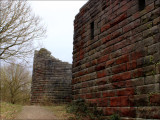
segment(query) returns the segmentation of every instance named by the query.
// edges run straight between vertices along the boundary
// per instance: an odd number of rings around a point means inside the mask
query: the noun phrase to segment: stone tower
[[[72,65],[66,62],[63,62],[53,57],[50,52],[43,48],[38,51],[35,51],[34,59],[33,72],[32,80],[31,95],[31,104],[35,104],[40,103],[45,101],[42,100],[46,100],[46,99],[52,102],[69,102],[71,99],[71,85],[72,73],[71,69]]]
[[[137,118],[148,119],[160,119],[160,0],[89,0],[80,10],[80,12],[76,15],[74,23],[74,39],[73,62],[72,74],[73,76],[72,80],[73,86],[73,98],[75,99],[82,98],[91,103],[95,104],[98,108],[103,110],[104,116],[107,117],[113,114],[118,113],[123,119],[136,120]]]

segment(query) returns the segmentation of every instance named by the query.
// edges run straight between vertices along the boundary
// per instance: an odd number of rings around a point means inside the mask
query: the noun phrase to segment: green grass
[[[55,105],[47,106],[46,107],[46,108],[53,112],[56,117],[60,119],[68,119],[69,117],[73,117],[73,115],[66,112],[66,106],[68,105],[64,104],[53,104]]]
[[[22,107],[23,106],[19,105],[3,102],[0,102],[0,119],[3,119],[1,120],[6,119],[14,119],[16,117],[17,113],[21,111]]]

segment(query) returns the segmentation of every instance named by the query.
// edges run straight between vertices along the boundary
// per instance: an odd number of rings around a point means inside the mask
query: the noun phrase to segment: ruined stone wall
[[[31,98],[31,102],[32,104],[41,103],[48,101],[55,102],[69,102],[71,99],[71,85],[72,73],[71,68],[72,70],[72,65],[66,62],[63,62],[53,57],[50,52],[43,48],[39,50],[41,51],[35,51],[34,59],[33,72],[32,83],[31,94],[32,94]]]
[[[72,70],[73,74],[72,82],[73,96],[74,99],[82,98],[89,102],[96,104],[101,109],[102,109],[105,116],[109,116],[115,113],[121,114],[119,115],[125,119],[128,118],[133,118],[156,119],[160,119],[160,0],[89,0],[81,9],[77,16],[75,17],[74,26],[74,39],[73,62],[73,66]]]

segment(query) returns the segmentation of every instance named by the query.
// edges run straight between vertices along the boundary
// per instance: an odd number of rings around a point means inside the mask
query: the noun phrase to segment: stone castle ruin
[[[73,95],[73,99],[83,98],[88,102],[95,104],[98,108],[103,110],[104,116],[109,116],[116,113],[120,115],[124,119],[135,120],[136,118],[149,119],[160,119],[160,0],[89,0],[81,9],[75,18],[74,25],[74,39],[73,62],[72,75],[73,73],[72,81]]]
[[[94,104],[103,111],[104,117],[108,118],[111,115],[118,114],[125,120],[149,119],[156,120],[160,119],[160,0],[89,0],[80,10],[80,12],[76,15],[74,23],[74,32],[73,65],[58,60],[52,56],[50,52],[44,49],[35,52],[34,59],[31,103],[33,104],[40,103],[46,97],[53,102],[66,102],[72,100],[70,99],[76,100],[80,98],[84,99],[88,102]]]
[[[33,72],[32,82],[31,95],[31,104],[35,104],[43,102],[46,100],[46,102],[50,101],[51,102],[61,102],[59,103],[69,102],[71,99],[71,89],[72,69],[72,65],[66,62],[63,62],[53,57],[50,52],[43,48],[38,51],[35,51],[34,59]]]

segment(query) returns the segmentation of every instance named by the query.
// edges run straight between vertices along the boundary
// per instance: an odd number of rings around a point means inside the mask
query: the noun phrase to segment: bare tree
[[[45,36],[46,28],[41,23],[41,19],[33,14],[30,6],[27,2],[26,0],[22,1],[20,0],[16,1],[6,0],[1,0],[0,3],[0,48],[0,60],[7,60],[12,57],[24,58],[26,57],[34,51],[35,49],[33,45],[34,40],[38,40],[43,37]]]
[[[1,78],[0,77],[1,81],[1,99],[4,101],[9,102],[13,104],[18,103],[24,103],[29,102],[30,96],[31,80],[31,75],[29,71],[26,67],[27,66],[21,66],[23,65],[12,63],[14,64],[9,64],[2,67],[0,72]]]

